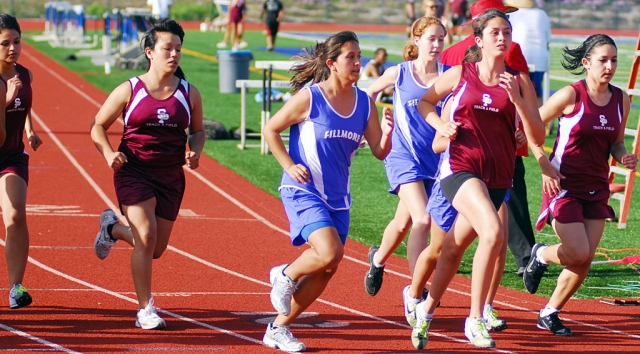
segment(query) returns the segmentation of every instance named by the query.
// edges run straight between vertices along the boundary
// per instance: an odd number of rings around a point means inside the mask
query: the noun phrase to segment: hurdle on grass
[[[260,147],[262,154],[268,154],[269,150],[268,146],[262,134],[264,127],[271,117],[271,92],[272,88],[291,89],[290,82],[282,80],[272,80],[273,70],[284,70],[289,71],[298,61],[255,61],[255,68],[262,69],[262,80],[248,80],[242,79],[236,80],[236,87],[240,88],[241,98],[240,131],[240,144],[237,145],[239,149],[244,149],[250,147]],[[260,121],[260,133],[246,133],[246,94],[248,88],[262,88],[262,107]],[[362,89],[366,89],[375,79],[370,80],[361,80],[356,84]],[[246,137],[260,137],[260,144],[247,144]],[[284,140],[288,140],[288,134],[281,134]]]
[[[74,5],[65,1],[52,1],[45,3],[45,30],[44,35],[48,37],[50,45],[54,47],[79,48],[91,48],[97,46],[98,40],[97,32],[91,37],[85,36],[85,29],[86,21],[84,4]]]

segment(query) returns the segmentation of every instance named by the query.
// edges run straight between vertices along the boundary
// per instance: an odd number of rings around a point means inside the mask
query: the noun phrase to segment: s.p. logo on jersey
[[[170,117],[165,108],[158,108],[157,111],[157,116],[159,120],[159,123],[164,124],[165,121],[169,119],[169,117]]]

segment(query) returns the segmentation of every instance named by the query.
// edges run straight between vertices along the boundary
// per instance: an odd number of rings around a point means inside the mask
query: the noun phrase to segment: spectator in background
[[[164,19],[169,17],[169,8],[172,4],[172,0],[147,0],[147,5],[151,8],[152,16],[157,20]]]
[[[375,79],[379,77],[384,73],[385,69],[384,65],[387,60],[387,53],[386,49],[382,48],[377,48],[374,54],[374,59],[370,60],[362,69],[360,79],[362,80]],[[379,96],[378,100],[385,102],[391,100],[393,93],[393,86],[384,89]]]
[[[516,42],[521,43],[521,48],[527,62],[531,68],[530,77],[534,85],[538,99],[538,105],[542,107],[543,91],[543,74],[549,70],[549,43],[551,39],[551,27],[549,18],[543,9],[537,8],[534,0],[508,0],[504,2],[508,5],[518,7],[520,10],[509,17],[513,27],[512,39]],[[547,136],[550,132],[550,125],[547,125]]]
[[[470,16],[468,4],[467,0],[449,0],[449,7],[451,18],[451,31],[453,36],[460,34],[461,28],[465,23]]]
[[[284,17],[284,8],[282,3],[278,0],[268,0],[264,2],[260,16],[261,21],[264,21],[267,27],[267,32],[266,36],[267,44],[267,50],[272,51],[275,45],[276,38],[279,28],[280,23]]]
[[[229,19],[227,25],[227,30],[222,41],[217,44],[217,48],[226,48],[227,40],[231,41],[232,50],[236,51],[240,48],[245,48],[248,44],[241,39],[243,38],[244,20],[246,16],[246,5],[244,0],[231,0],[228,12]]]
[[[446,30],[446,35],[444,39],[445,44],[452,44],[451,30],[450,29],[451,23],[448,21],[446,11],[446,5],[444,5],[438,0],[424,0],[423,3],[424,17],[432,16],[438,18],[444,26]]]
[[[415,10],[415,0],[408,0],[406,3],[405,8],[407,16],[407,23],[406,32],[408,37],[411,38],[411,27],[413,23],[414,23],[416,19]]]

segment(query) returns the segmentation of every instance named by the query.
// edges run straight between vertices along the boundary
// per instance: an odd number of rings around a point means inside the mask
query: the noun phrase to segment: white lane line
[[[137,299],[126,296],[114,291],[109,290],[85,281],[62,272],[48,266],[28,256],[28,261],[40,268],[73,282],[77,283],[93,290],[101,292],[137,305],[138,303]],[[157,308],[157,311],[169,316],[203,327],[217,331],[257,344],[264,345],[262,341],[237,333],[199,321],[164,309]],[[5,241],[0,238],[0,245],[7,247],[6,246]]]
[[[196,171],[184,168],[185,170],[195,176],[211,188],[226,198],[234,204],[263,223],[267,226],[286,235],[289,232],[279,227],[269,221],[264,217],[230,195]],[[57,138],[55,140],[74,165],[89,182],[103,200],[114,210],[118,210],[115,206],[85,171],[62,145]],[[564,320],[590,327],[599,329],[640,339],[640,335],[633,334],[609,328],[583,322],[566,318],[563,315]],[[494,301],[496,303],[508,307],[532,313],[537,313],[537,311],[504,302]],[[53,75],[66,85],[72,88],[74,91],[79,92],[75,86],[59,75],[55,74]],[[343,256],[347,259],[368,267],[370,264],[349,256]],[[447,290],[470,297],[471,293],[451,289]],[[389,273],[410,279],[408,275],[393,271],[388,271]],[[86,99],[98,108],[102,105],[89,97]],[[51,72],[42,63],[31,56],[40,66]],[[35,120],[38,120],[44,128],[44,122],[37,116]],[[49,136],[55,135],[47,128]],[[167,246],[175,251],[179,250],[171,246]],[[318,301],[326,301],[319,298]],[[85,97],[84,92],[80,95]],[[458,341],[457,339],[450,337],[454,340]],[[404,324],[395,323],[403,326]],[[257,281],[263,283],[265,282]]]
[[[47,346],[51,348],[50,351],[59,351],[69,353],[80,353],[64,347],[60,345],[22,331],[7,325],[0,323],[0,328],[17,335],[21,336],[30,340]],[[22,349],[19,350],[22,351]]]
[[[225,296],[232,295],[241,295],[245,296],[252,295],[260,296],[269,295],[269,292],[154,292],[151,294],[155,297],[186,297],[200,295],[221,295]],[[28,290],[31,293],[42,291],[55,292],[99,292],[98,290],[90,288],[35,288],[29,287]],[[125,295],[136,295],[136,292],[117,292],[118,294]],[[9,291],[11,288],[0,288],[0,291]]]
[[[32,115],[63,153],[72,163],[105,203],[115,211],[115,204],[111,201],[97,184],[70,153],[62,144],[55,135],[35,112],[32,111]],[[226,273],[256,283],[269,287],[271,284],[219,266],[170,245],[167,248],[197,262]],[[87,287],[96,289],[131,302],[137,303],[137,301],[114,292],[97,286],[73,277],[49,267],[29,257],[29,261],[44,269],[71,280],[79,282]],[[284,233],[284,231],[244,205],[216,186],[198,173],[197,175],[202,181],[215,188],[224,196],[238,206],[271,227]],[[318,298],[318,301],[333,307],[355,314],[386,323],[406,328],[410,327],[405,324],[396,322],[362,312],[348,307],[324,300]],[[236,336],[245,337],[239,334],[221,328],[215,327],[165,310],[157,309],[161,312],[180,319]],[[468,341],[433,332],[432,335],[445,338],[454,341],[462,343],[466,343]],[[249,341],[263,345],[265,343],[246,336]],[[511,353],[507,351],[498,350],[500,352]]]

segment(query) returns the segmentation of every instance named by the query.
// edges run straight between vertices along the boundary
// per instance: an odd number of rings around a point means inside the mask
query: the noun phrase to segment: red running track
[[[34,124],[44,144],[38,152],[31,154],[31,182],[28,199],[28,219],[31,236],[30,260],[25,282],[34,298],[32,306],[18,310],[9,310],[5,302],[0,309],[0,351],[123,352],[190,352],[221,351],[238,353],[276,352],[260,344],[266,324],[274,314],[269,299],[268,271],[272,266],[291,261],[305,248],[292,247],[286,234],[288,225],[280,202],[209,158],[203,157],[200,168],[187,174],[187,189],[180,216],[175,226],[169,247],[161,259],[154,261],[153,288],[157,304],[169,327],[163,331],[145,331],[133,327],[137,307],[129,267],[130,247],[118,243],[105,261],[97,260],[92,248],[100,211],[115,204],[111,171],[92,145],[88,125],[107,95],[24,43],[21,63],[34,72]],[[410,282],[405,261],[394,256],[388,264],[384,287],[376,297],[366,295],[362,283],[367,267],[365,246],[349,240],[340,269],[324,293],[292,330],[312,352],[414,352],[402,310],[401,289]],[[563,316],[576,335],[568,338],[555,337],[536,328],[536,311],[546,303],[544,298],[508,289],[500,289],[495,306],[509,323],[509,330],[494,335],[499,351],[527,353],[542,352],[637,353],[640,339],[636,308],[607,306],[593,300],[574,300],[569,303]],[[456,277],[436,314],[428,347],[429,352],[466,353],[487,352],[468,345],[462,330],[469,303],[469,279]],[[120,129],[117,125],[112,128],[112,145],[118,144]],[[0,274],[6,274],[6,265],[1,261]]]

